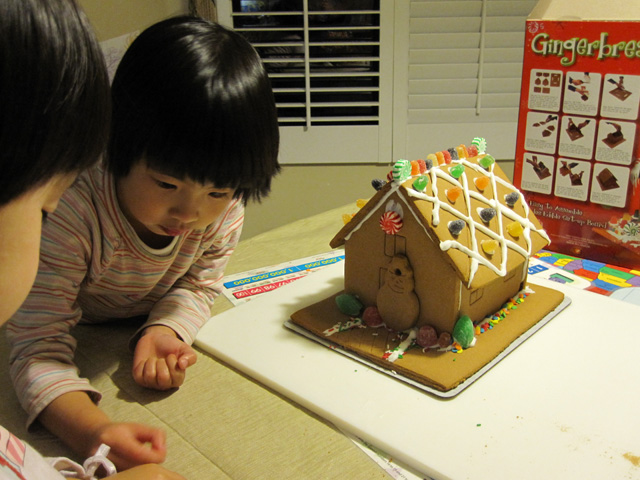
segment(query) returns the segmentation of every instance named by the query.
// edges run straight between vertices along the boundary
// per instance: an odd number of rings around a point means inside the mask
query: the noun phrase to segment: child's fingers
[[[167,357],[167,365],[168,365],[172,381],[172,385],[175,387],[181,386],[184,381],[185,377],[185,370],[182,368],[180,368],[178,358],[172,354]]]
[[[196,363],[197,357],[196,353],[191,348],[190,351],[185,352],[180,355],[178,359],[178,367],[183,370],[185,370],[189,367]]]

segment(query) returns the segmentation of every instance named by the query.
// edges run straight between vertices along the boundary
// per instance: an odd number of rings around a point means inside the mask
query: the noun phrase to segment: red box
[[[640,1],[627,0],[619,5],[600,1],[545,1],[537,5],[527,20],[514,176],[514,184],[521,189],[551,238],[550,250],[640,270],[640,186],[638,180],[640,169],[639,113],[640,109],[640,20],[627,20],[635,12],[640,12]]]

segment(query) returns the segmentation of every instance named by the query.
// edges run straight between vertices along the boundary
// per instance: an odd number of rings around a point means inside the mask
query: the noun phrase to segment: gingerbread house
[[[399,331],[430,324],[439,332],[453,332],[457,320],[466,315],[473,321],[478,321],[500,309],[504,302],[518,293],[524,286],[527,276],[529,256],[548,244],[550,240],[520,193],[510,182],[491,156],[461,145],[444,157],[431,155],[436,161],[397,161],[388,179],[377,192],[345,225],[330,242],[332,247],[345,246],[345,293],[357,296],[364,306],[376,306],[387,326]]]

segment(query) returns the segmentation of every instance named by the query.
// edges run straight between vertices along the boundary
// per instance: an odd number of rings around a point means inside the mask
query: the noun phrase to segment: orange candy
[[[451,203],[455,203],[457,199],[462,193],[462,189],[459,187],[455,186],[451,188],[446,190],[445,193],[448,199]]]
[[[489,240],[484,240],[481,242],[481,246],[484,252],[488,255],[493,255],[497,249],[498,248],[498,244],[496,240],[491,239]]]
[[[410,162],[411,164],[411,175],[414,176],[419,174],[420,173],[420,169],[419,164],[417,160],[414,160]]]
[[[443,152],[437,152],[435,153],[438,163],[438,165],[441,165],[445,163],[445,158]]]
[[[473,180],[475,185],[478,190],[483,191],[488,185],[490,181],[489,177],[483,176],[479,176],[481,177],[477,177]]]
[[[506,228],[509,234],[515,238],[517,238],[522,234],[524,230],[522,225],[520,222],[514,221],[506,226]]]

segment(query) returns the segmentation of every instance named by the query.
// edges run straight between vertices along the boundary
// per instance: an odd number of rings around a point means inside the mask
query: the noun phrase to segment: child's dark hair
[[[137,161],[145,161],[148,166],[178,178],[187,178],[204,184],[211,183],[220,188],[236,188],[235,197],[242,196],[245,203],[251,198],[259,200],[269,192],[272,178],[280,169],[278,162],[279,134],[275,104],[270,82],[260,58],[248,41],[238,33],[200,18],[181,16],[162,21],[143,31],[127,50],[116,72],[112,86],[113,126],[108,152],[108,168],[117,177],[126,176]]]
[[[45,184],[52,176],[80,171],[98,160],[106,147],[110,109],[109,82],[102,53],[87,18],[73,0],[1,0],[0,5],[0,207],[28,191]]]

